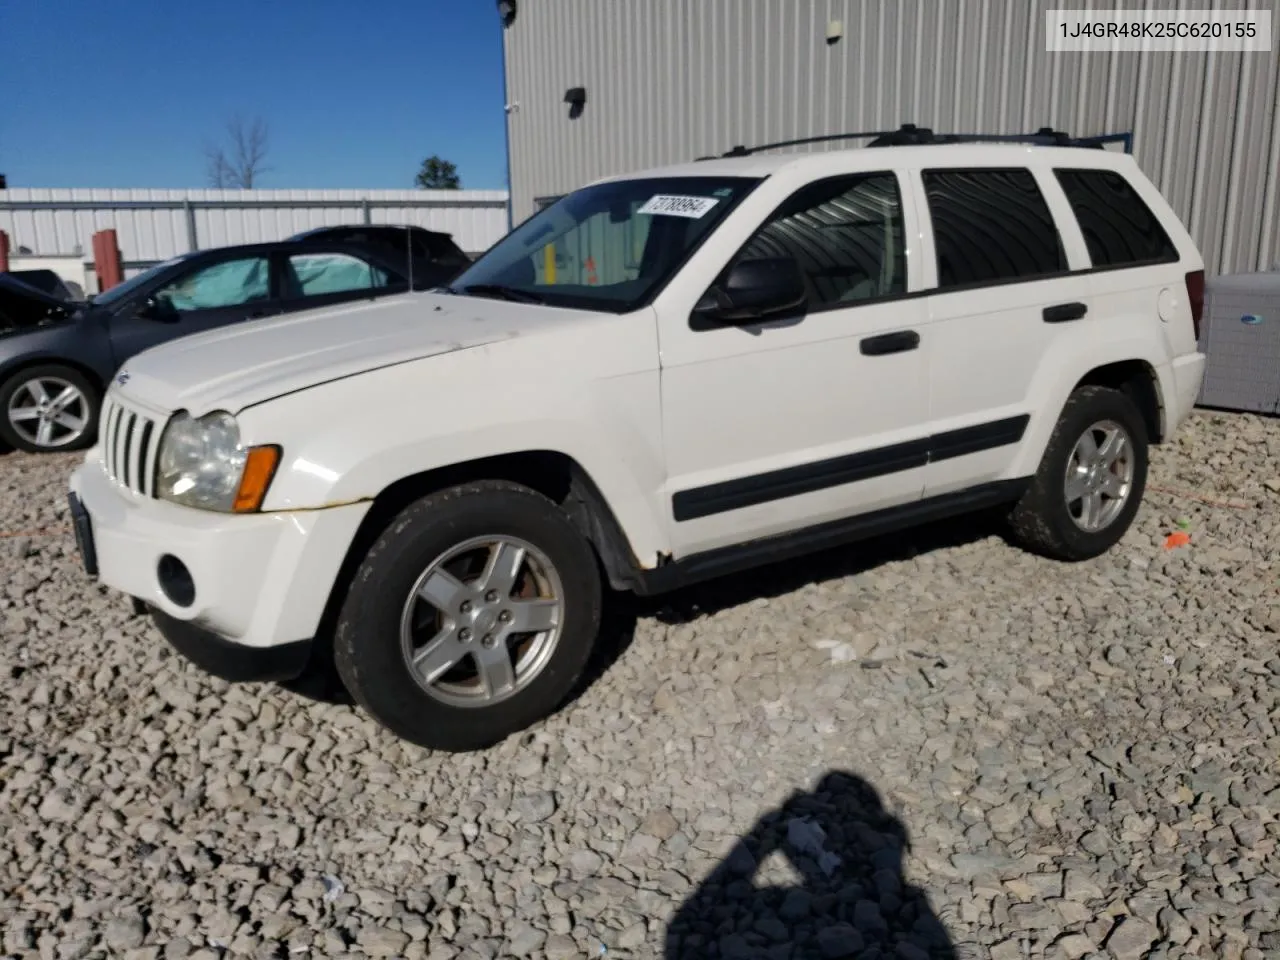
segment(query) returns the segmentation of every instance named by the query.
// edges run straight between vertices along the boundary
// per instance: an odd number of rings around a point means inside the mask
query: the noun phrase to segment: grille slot
[[[116,397],[109,397],[104,403],[101,440],[105,470],[109,477],[135,493],[154,497],[154,475],[158,446],[157,422],[147,414],[123,403]]]

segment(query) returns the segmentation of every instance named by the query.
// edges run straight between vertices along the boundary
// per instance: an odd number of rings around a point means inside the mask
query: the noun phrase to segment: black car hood
[[[65,307],[69,305],[64,301],[37,288],[5,273],[0,273],[0,294],[7,294],[14,297],[18,297],[47,306]]]
[[[80,305],[68,303],[35,288],[6,274],[0,273],[0,334],[32,329],[70,320]]]

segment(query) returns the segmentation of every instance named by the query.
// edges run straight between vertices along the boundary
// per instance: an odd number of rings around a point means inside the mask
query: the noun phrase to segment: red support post
[[[98,282],[99,292],[103,292],[123,282],[123,262],[118,246],[117,232],[113,229],[106,229],[95,233],[92,237],[95,268]]]
[[[4,231],[0,229],[0,272],[6,272],[10,270],[9,257],[10,246],[8,234]]]

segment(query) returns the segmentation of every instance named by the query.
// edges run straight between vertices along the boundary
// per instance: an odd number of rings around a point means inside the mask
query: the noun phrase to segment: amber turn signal
[[[281,450],[277,445],[255,446],[249,449],[238,490],[233,505],[233,512],[240,513],[254,512],[259,509],[268,489],[279,461]]]

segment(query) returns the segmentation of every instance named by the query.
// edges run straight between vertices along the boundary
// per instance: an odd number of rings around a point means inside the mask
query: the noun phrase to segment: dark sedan
[[[30,452],[84,449],[94,442],[101,399],[106,385],[127,359],[146,349],[186,335],[248,320],[407,291],[406,263],[375,248],[319,237],[300,241],[286,241],[198,251],[168,260],[81,304],[62,302],[9,277],[0,288],[0,443]]]

